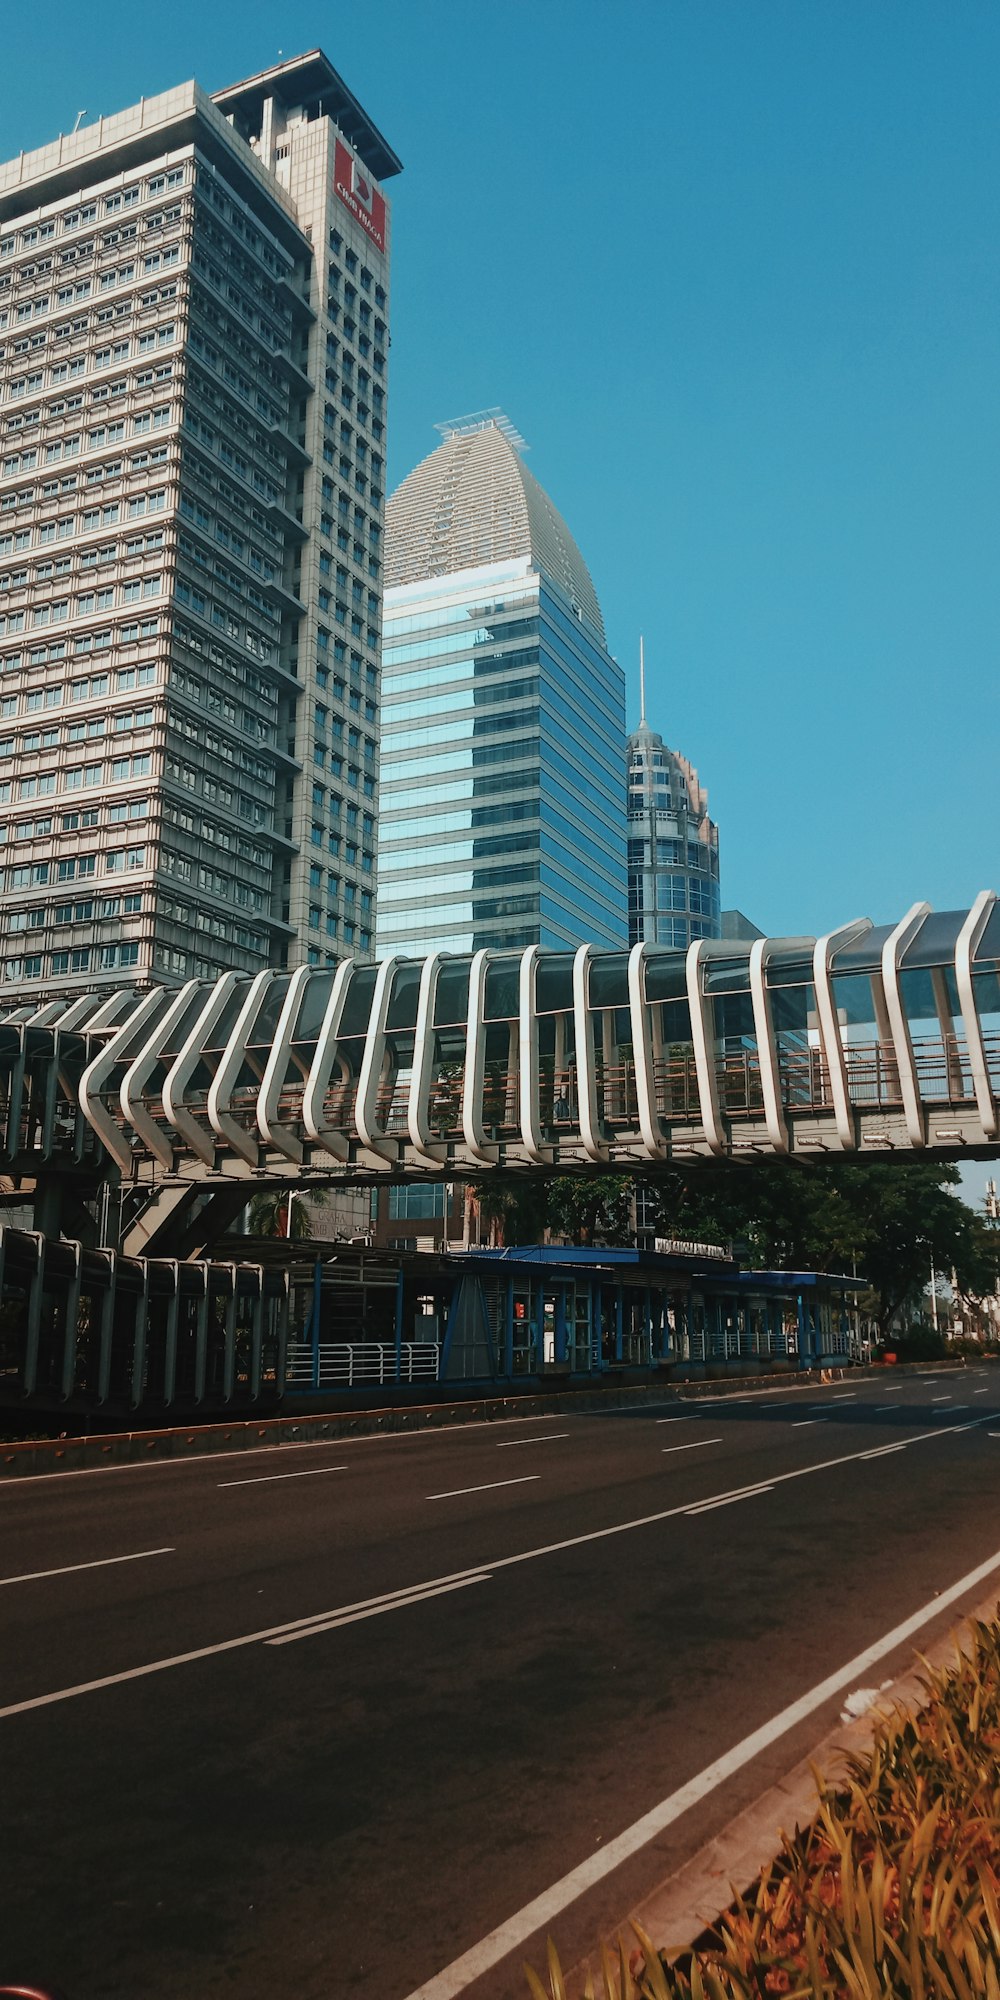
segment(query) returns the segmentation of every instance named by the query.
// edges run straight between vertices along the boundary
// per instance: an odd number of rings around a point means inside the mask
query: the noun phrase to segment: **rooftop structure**
[[[569,528],[522,459],[523,441],[500,411],[442,425],[444,443],[410,473],[390,499],[385,582],[388,589],[487,565],[527,558],[532,566],[562,589],[577,615],[604,641],[603,619],[590,574]]]
[[[696,938],[720,936],[719,848],[717,827],[708,815],[708,794],[689,760],[666,746],[662,738],[649,727],[645,714],[644,662],[641,724],[628,740],[628,855],[630,943],[645,941],[686,949]]]

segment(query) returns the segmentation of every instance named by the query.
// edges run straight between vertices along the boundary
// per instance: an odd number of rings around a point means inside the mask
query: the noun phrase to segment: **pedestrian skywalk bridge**
[[[715,1157],[990,1153],[998,1150],[1000,1075],[1000,906],[984,891],[969,911],[934,913],[919,903],[894,927],[858,920],[822,937],[695,942],[686,953],[643,943],[627,951],[486,951],[255,975],[227,974],[213,984],[105,992],[0,1013],[0,1172],[17,1180],[61,1166],[82,1177],[111,1168],[133,1183],[280,1182],[487,1174],[502,1167],[558,1172]]]

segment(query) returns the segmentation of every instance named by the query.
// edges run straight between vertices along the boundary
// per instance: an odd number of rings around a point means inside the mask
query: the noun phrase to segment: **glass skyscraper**
[[[601,612],[588,570],[565,523],[522,460],[523,443],[498,411],[442,428],[444,440],[389,499],[386,529],[377,941],[379,956],[541,945],[564,950],[589,940],[611,948],[627,942],[624,675],[607,649]]]
[[[651,730],[644,717],[628,742],[628,859],[630,944],[645,940],[685,950],[694,939],[721,936],[718,828],[708,815],[708,796],[689,760],[665,746],[662,737]]]

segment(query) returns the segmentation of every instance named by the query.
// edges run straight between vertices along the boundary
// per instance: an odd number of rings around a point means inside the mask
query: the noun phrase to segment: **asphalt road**
[[[50,1979],[72,2000],[376,1996],[380,1999],[522,1996],[522,1959],[540,1963],[549,1929],[567,1963],[833,1726],[850,1686],[878,1684],[1000,1581],[1000,1365],[912,1378],[762,1390],[738,1399],[321,1444],[31,1479],[0,1485],[0,1978]]]

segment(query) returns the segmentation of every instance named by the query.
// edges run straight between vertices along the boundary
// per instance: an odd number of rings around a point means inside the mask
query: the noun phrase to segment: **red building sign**
[[[335,163],[334,182],[337,195],[354,216],[379,250],[385,252],[386,201],[378,187],[341,139],[337,138],[335,144]]]

